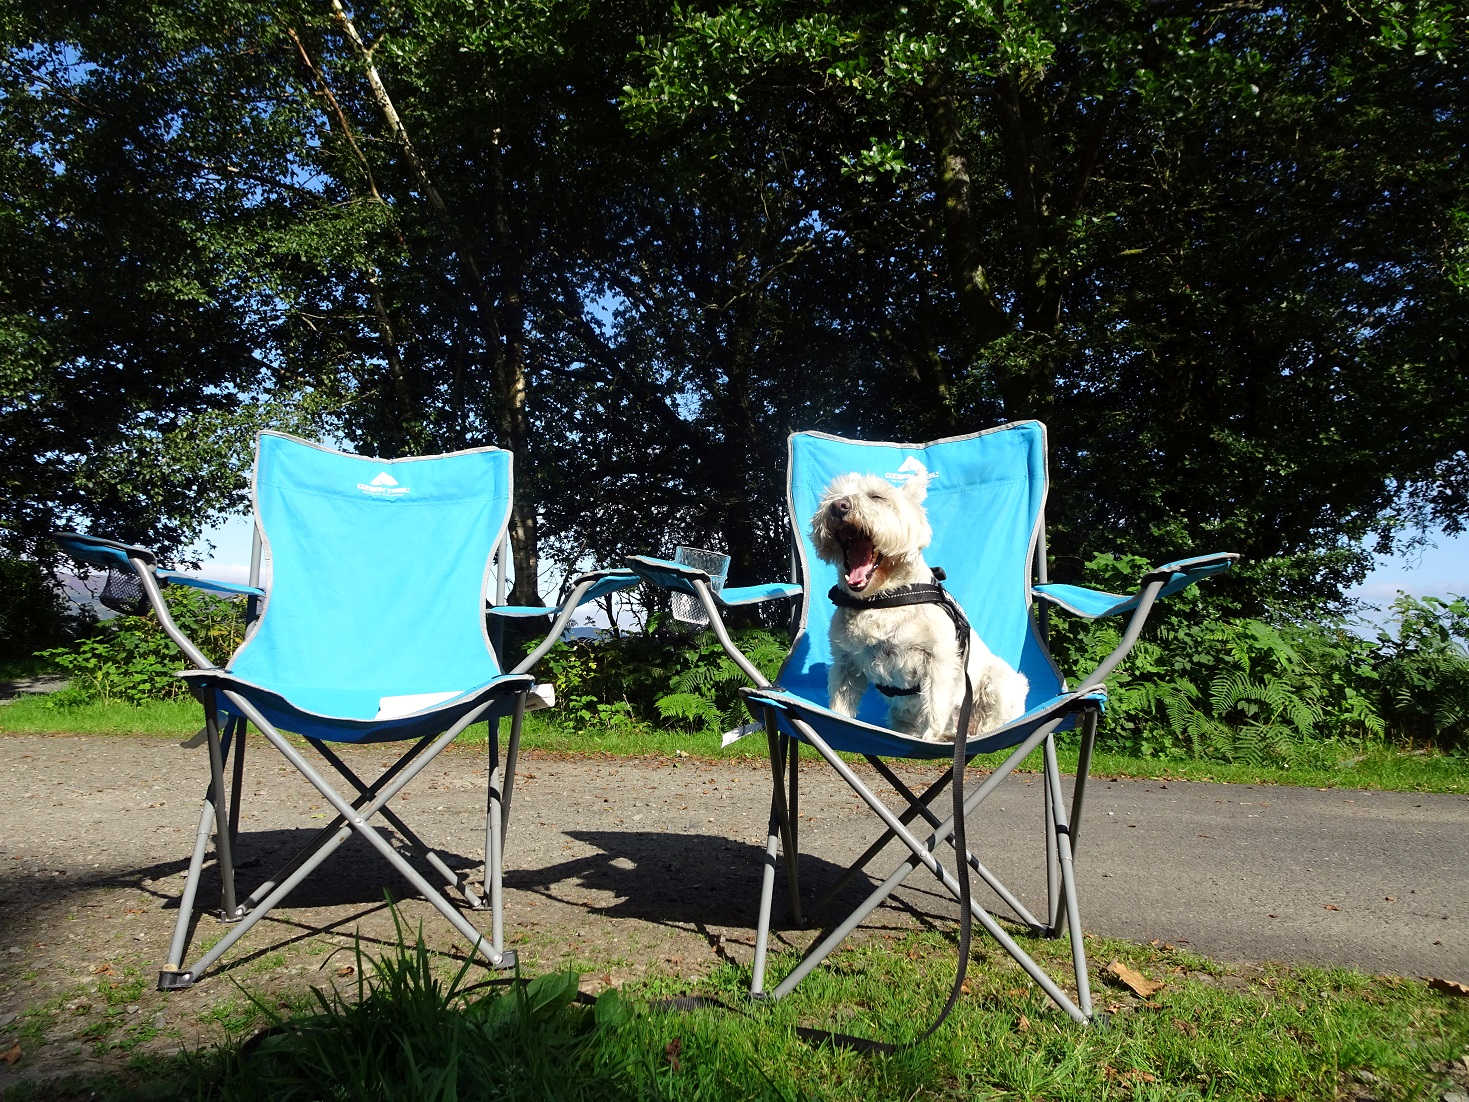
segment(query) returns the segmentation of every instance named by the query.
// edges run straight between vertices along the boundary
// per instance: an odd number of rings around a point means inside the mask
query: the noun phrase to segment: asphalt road
[[[1227,962],[1282,960],[1469,982],[1469,797],[1092,778],[1079,831],[1078,868],[1083,924],[1093,934],[1169,942]],[[618,944],[640,960],[699,965],[717,951],[748,961],[769,788],[764,767],[683,759],[562,759],[530,755],[522,758],[507,853],[507,929],[574,956]],[[62,915],[83,924],[96,913],[98,943],[136,928],[138,942],[165,939],[206,776],[206,755],[162,739],[0,736],[0,945],[30,957]],[[483,838],[484,758],[456,748],[406,790],[400,813],[458,862],[468,866]],[[1042,892],[1040,782],[1034,775],[1008,778],[968,827],[975,852],[1035,907]],[[800,807],[805,894],[817,891],[872,839],[874,818],[823,765],[805,759]],[[248,756],[241,858],[320,822],[324,803],[256,740]],[[304,923],[316,920],[314,908],[358,908],[383,898],[365,845],[347,846],[323,881],[289,902]],[[883,907],[870,920],[876,928],[919,921],[952,922],[954,908],[920,872],[902,892],[903,905]],[[363,773],[387,757],[382,749],[356,748]],[[894,848],[873,866],[884,876],[901,856]],[[89,933],[73,924],[68,937],[85,948]]]

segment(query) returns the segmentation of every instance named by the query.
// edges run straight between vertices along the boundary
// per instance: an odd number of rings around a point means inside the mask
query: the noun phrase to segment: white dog
[[[934,574],[921,555],[933,536],[922,502],[927,494],[927,479],[920,474],[897,486],[878,476],[853,473],[837,476],[825,490],[810,525],[817,555],[839,568],[840,581],[832,596],[839,601],[830,632],[833,660],[828,685],[830,708],[844,715],[854,715],[869,682],[890,698],[889,726],[929,741],[953,741],[966,688],[955,622],[940,603],[920,603],[884,608],[860,607],[862,601],[891,596],[909,586],[932,583]],[[969,630],[967,668],[973,696],[969,737],[997,728],[1024,713],[1028,685],[1024,676],[991,653],[973,630]]]

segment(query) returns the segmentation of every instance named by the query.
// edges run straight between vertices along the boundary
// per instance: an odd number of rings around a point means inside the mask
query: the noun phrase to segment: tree
[[[743,0],[717,5],[519,0],[482,9],[442,0],[348,7],[330,0],[221,1],[202,9],[135,0],[101,13],[27,0],[0,15],[0,239],[13,262],[0,281],[0,430],[6,546],[25,552],[48,527],[76,523],[174,550],[238,498],[253,429],[275,423],[384,457],[498,443],[517,453],[516,601],[538,600],[542,547],[565,568],[687,541],[728,546],[737,578],[767,577],[781,560],[783,438],[793,427],[918,439],[1039,415],[1053,428],[1053,550],[1063,573],[1104,549],[1164,558],[1195,547],[1237,548],[1262,565],[1239,600],[1289,610],[1335,600],[1367,563],[1361,540],[1400,541],[1429,523],[1462,524],[1469,476],[1464,372],[1454,332],[1466,294],[1465,47],[1448,12],[1372,0],[1337,11],[1309,5],[1013,4],[928,0],[897,6]]]
[[[244,149],[234,138],[251,114],[242,106],[274,94],[252,79],[236,28],[225,15],[209,28],[210,50],[183,55],[170,21],[154,11],[135,37],[110,16],[18,11],[6,8],[0,46],[0,246],[8,257],[0,282],[0,468],[4,502],[0,539],[9,552],[35,554],[46,531],[88,522],[122,539],[145,541],[170,552],[190,542],[209,518],[236,507],[249,432],[291,403],[279,369],[289,360],[276,302],[245,259],[277,229],[280,210],[295,200],[281,173],[265,174],[260,149]]]
[[[1404,24],[1400,5],[1357,6],[1335,13],[1307,5],[1233,4],[1210,9],[1168,4],[996,5],[934,1],[893,7],[743,3],[685,9],[679,29],[649,47],[646,78],[630,97],[635,110],[697,130],[737,107],[771,149],[791,150],[790,103],[818,105],[831,117],[847,186],[826,196],[821,217],[840,232],[868,241],[867,255],[904,256],[898,211],[924,210],[920,255],[935,255],[958,325],[929,345],[942,351],[927,381],[930,416],[912,419],[915,433],[972,428],[1006,417],[1042,416],[1054,430],[1052,513],[1061,568],[1099,550],[1124,549],[1162,558],[1193,546],[1226,545],[1272,563],[1249,600],[1332,601],[1366,569],[1365,536],[1391,543],[1408,523],[1462,524],[1466,398],[1457,344],[1444,340],[1462,303],[1465,117],[1465,47],[1448,12],[1432,9]],[[874,210],[874,183],[887,180],[891,202]]]

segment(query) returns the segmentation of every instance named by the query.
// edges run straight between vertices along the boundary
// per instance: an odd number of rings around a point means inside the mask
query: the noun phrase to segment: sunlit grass
[[[1469,792],[1469,758],[1432,751],[1409,750],[1385,744],[1340,750],[1338,759],[1322,765],[1284,767],[1165,757],[1144,758],[1098,750],[1092,764],[1093,775],[1316,787],[1349,787],[1398,791]],[[721,749],[718,733],[679,733],[627,720],[610,725],[576,721],[553,709],[527,715],[522,738],[523,749],[555,754],[636,757],[689,756],[709,760],[761,760],[766,754],[765,736],[757,732]],[[117,734],[188,738],[203,725],[199,705],[190,698],[139,705],[91,704],[62,708],[51,707],[42,694],[0,705],[0,734]],[[458,740],[465,745],[484,745],[487,728],[479,723]],[[1075,770],[1076,750],[1061,746],[1058,754],[1063,770]],[[974,758],[975,768],[985,768],[1003,759],[1002,754]],[[1039,770],[1039,757],[1035,754],[1022,768]],[[1105,747],[1105,733],[1098,742]]]
[[[1226,966],[1177,949],[1087,938],[1098,1021],[1083,1027],[1062,1015],[1006,957],[983,942],[976,949],[965,994],[947,1023],[928,1041],[883,1053],[812,1038],[811,1029],[905,1045],[919,1036],[944,1002],[954,969],[953,942],[941,933],[923,932],[880,937],[837,953],[780,1003],[749,1001],[747,967],[726,963],[698,981],[654,976],[590,999],[576,997],[576,978],[560,972],[512,982],[434,955],[417,942],[376,957],[357,957],[361,985],[342,996],[326,992],[285,1011],[246,993],[234,1009],[232,1039],[213,1049],[154,1059],[106,1079],[73,1082],[76,1097],[133,1097],[144,1083],[152,1093],[217,1098],[399,1097],[403,1098],[876,1099],[1336,1099],[1366,1092],[1379,1099],[1434,1098],[1463,1086],[1460,1059],[1469,1047],[1469,1004],[1413,980],[1372,976],[1344,969]],[[1103,971],[1117,959],[1163,986],[1146,1000],[1106,980]],[[1070,948],[1065,940],[1026,943],[1052,974],[1066,974]],[[667,999],[701,995],[718,1005],[691,1011],[674,1010]],[[770,960],[773,978],[794,966],[794,956],[779,953]],[[15,1097],[42,1097],[25,1087]]]

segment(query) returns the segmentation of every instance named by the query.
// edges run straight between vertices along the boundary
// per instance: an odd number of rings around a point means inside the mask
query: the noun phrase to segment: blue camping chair
[[[754,684],[741,691],[767,732],[773,787],[753,968],[751,994],[779,998],[788,993],[921,866],[961,900],[961,946],[967,942],[969,916],[1009,953],[1070,1017],[1085,1023],[1092,1013],[1073,863],[1095,733],[1105,700],[1103,683],[1135,643],[1154,601],[1228,568],[1237,556],[1218,554],[1169,563],[1146,574],[1133,595],[1121,596],[1047,582],[1043,514],[1047,489],[1046,433],[1040,422],[1030,421],[925,444],[867,443],[809,431],[789,438],[788,503],[796,544],[797,583],[713,590],[706,574],[667,560],[635,556],[627,564],[647,581],[694,596],[706,610],[719,643]],[[827,677],[832,657],[828,634],[835,608],[827,594],[837,581],[836,569],[815,556],[808,527],[825,487],[839,474],[856,471],[897,481],[914,476],[930,478],[926,505],[934,536],[924,558],[947,572],[947,586],[988,648],[1024,673],[1030,683],[1026,713],[1012,723],[955,747],[923,741],[885,727],[886,703],[879,693],[869,688],[854,719],[827,708]],[[765,993],[765,971],[778,850],[783,853],[792,920],[803,924],[797,876],[799,745],[812,746],[884,823],[885,830],[827,895],[830,900],[896,837],[909,853],[850,915],[835,924],[772,991]],[[1040,919],[962,843],[963,823],[1013,769],[1039,747],[1043,750],[1047,905]],[[1084,617],[1129,616],[1117,649],[1075,686],[1068,686],[1050,658],[1036,598]],[[782,597],[802,598],[793,647],[772,684],[734,646],[723,624],[721,611]],[[989,911],[969,899],[969,872],[981,878],[1029,933],[1059,936],[1063,926],[1070,936],[1077,994],[1075,1001],[1031,958]],[[885,759],[952,759],[955,767],[916,795]],[[1054,734],[1080,725],[1080,760],[1068,808],[1056,759]],[[840,755],[860,754],[908,805],[895,813]],[[1004,761],[969,791],[962,788],[962,762],[976,754],[1009,749]],[[942,821],[929,806],[950,786],[955,805],[965,812]],[[943,844],[964,851],[966,862],[951,873],[934,853]],[[916,818],[929,825],[925,835],[909,828]]]
[[[498,565],[495,597],[503,603],[507,528],[512,496],[511,453],[489,447],[430,457],[378,460],[330,450],[287,435],[265,431],[258,438],[254,485],[256,526],[251,585],[208,581],[161,569],[147,550],[76,533],[58,535],[62,548],[80,562],[110,570],[104,601],[131,612],[149,605],[194,668],[181,674],[203,706],[211,776],[160,990],[187,988],[355,832],[428,900],[493,968],[513,967],[516,953],[504,948],[501,867],[522,718],[535,683],[529,672],[560,635],[578,604],[639,581],[628,571],[604,571],[577,577],[565,602],[553,609],[485,604],[492,568]],[[453,904],[443,889],[458,889],[475,910],[486,901],[387,805],[463,730],[487,721],[490,738],[483,886],[493,918],[488,939]],[[333,806],[338,816],[244,900],[237,899],[233,851],[239,823],[245,732],[252,724]],[[174,623],[159,588],[173,583],[249,598],[253,623],[228,666],[218,669]],[[221,917],[236,925],[200,958],[184,967],[211,828],[221,886]],[[501,671],[486,615],[555,618],[545,640],[510,672]],[[400,759],[368,784],[328,744],[412,742]],[[340,794],[282,732],[298,733],[353,788]],[[443,885],[438,888],[370,823],[377,816],[391,826]],[[268,589],[258,585],[261,545],[269,550],[273,574]],[[511,719],[505,757],[500,756],[501,720]],[[227,787],[224,768],[233,753],[232,778]]]

